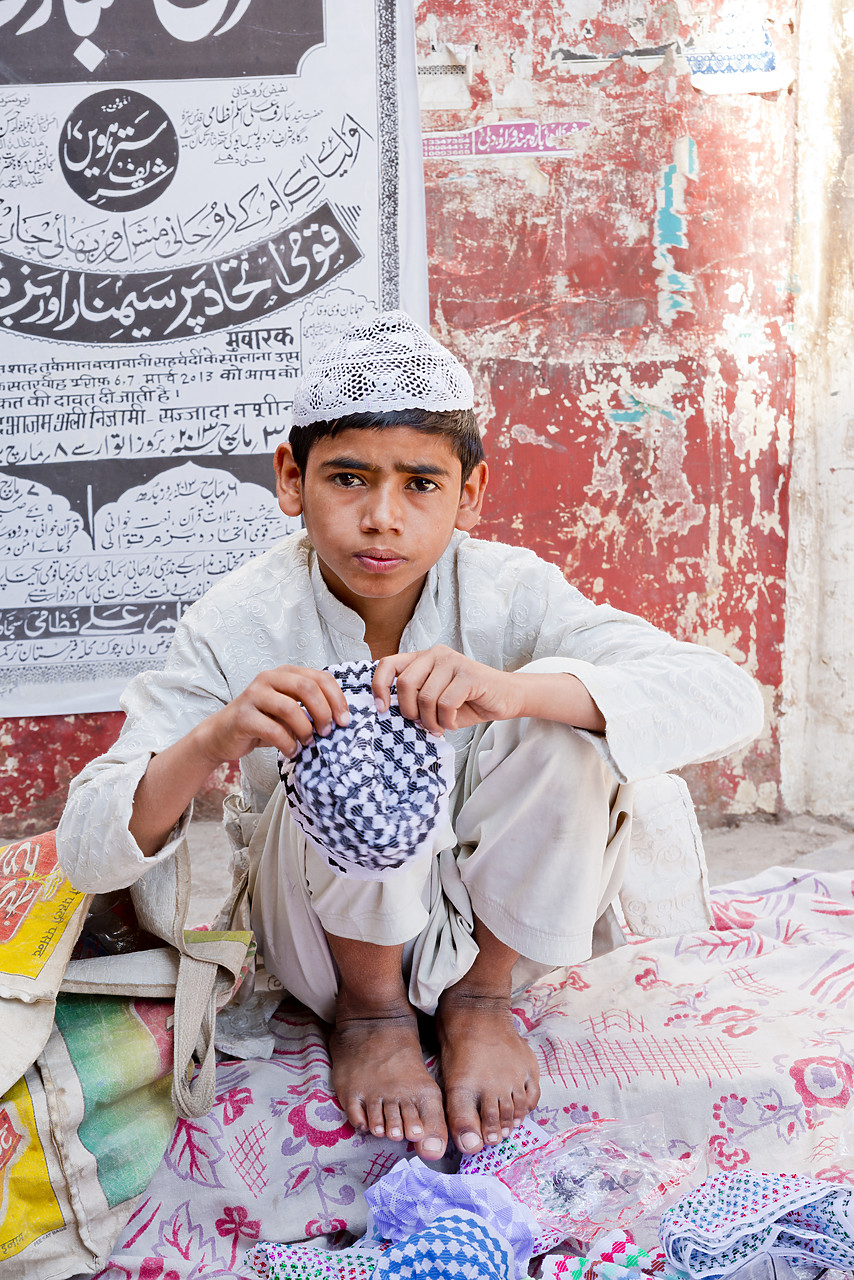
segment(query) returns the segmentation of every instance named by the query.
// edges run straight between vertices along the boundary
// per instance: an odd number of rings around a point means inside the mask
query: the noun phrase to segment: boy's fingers
[[[271,746],[292,758],[298,751],[301,745],[294,734],[276,718],[254,707],[252,713],[241,721],[239,731],[241,738]]]
[[[311,706],[303,706],[294,694],[286,694],[270,689],[257,706],[262,713],[280,724],[284,730],[293,736],[298,745],[309,746],[314,740],[316,731],[320,735],[322,727],[327,733],[332,725],[331,711],[325,700],[310,693],[306,695],[308,701],[313,704],[313,715]]]
[[[450,682],[437,701],[437,716],[442,729],[451,730],[461,727],[460,711],[467,706],[472,695],[471,681],[463,675],[457,675]],[[468,716],[463,721],[466,725],[477,721]]]
[[[390,702],[391,687],[396,677],[416,658],[418,654],[408,653],[399,653],[384,657],[378,663],[372,681],[372,689],[377,709],[383,711],[387,710]]]
[[[332,711],[336,723],[341,726],[346,726],[350,720],[350,712],[346,697],[340,685],[329,672],[319,672],[320,683]]]
[[[432,733],[443,733],[446,729],[455,727],[455,717],[456,705],[452,702],[460,690],[460,682],[443,666],[437,666],[426,678],[417,693],[418,717],[426,730]],[[456,691],[452,692],[455,685]]]
[[[311,679],[305,679],[293,690],[293,694],[303,706],[317,732],[322,735],[330,732],[335,723],[341,725],[349,723],[349,709],[340,687],[330,676],[330,682],[322,682]]]
[[[408,719],[417,720],[421,719],[421,710],[419,699],[421,691],[436,667],[435,656],[429,651],[413,656],[412,661],[397,675],[397,697],[401,713]],[[429,696],[425,701],[425,706],[429,708]]]
[[[302,704],[314,728],[321,734],[329,733],[334,723],[341,725],[349,724],[350,714],[346,699],[339,684],[329,672],[317,671],[295,671],[289,668],[280,668],[272,673],[271,687],[277,694],[292,699],[297,705]]]
[[[275,723],[291,740],[291,750],[300,746],[308,745],[314,740],[314,726],[302,706],[291,697],[271,691],[270,698],[259,709],[269,722]],[[281,750],[285,750],[276,740],[270,744],[275,745]]]

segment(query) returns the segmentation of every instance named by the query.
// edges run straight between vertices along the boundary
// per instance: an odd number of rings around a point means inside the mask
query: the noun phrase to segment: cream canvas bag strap
[[[186,928],[190,894],[190,861],[186,841],[180,843],[173,857],[156,864],[131,887],[131,896],[140,926],[176,947],[180,957],[175,988],[173,1101],[178,1115],[188,1119],[203,1116],[212,1108],[215,1095],[214,1035],[217,1009],[227,1002],[239,981],[251,943],[251,934],[245,929],[190,930]],[[231,916],[239,918],[246,891],[245,884],[230,898]],[[199,1056],[200,1070],[190,1084],[194,1051]],[[144,966],[145,953],[138,953]]]

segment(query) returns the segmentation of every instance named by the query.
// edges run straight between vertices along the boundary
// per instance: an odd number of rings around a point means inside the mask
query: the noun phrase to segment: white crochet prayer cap
[[[438,411],[472,409],[475,401],[472,380],[458,360],[403,311],[385,311],[371,321],[351,327],[309,365],[295,386],[292,421],[296,427],[353,414],[415,409]]]

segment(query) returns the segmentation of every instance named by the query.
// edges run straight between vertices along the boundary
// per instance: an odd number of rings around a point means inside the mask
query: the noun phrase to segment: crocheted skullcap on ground
[[[374,703],[371,684],[376,664],[363,662],[328,666],[347,698],[351,719],[346,727],[335,726],[327,737],[317,737],[311,747],[303,747],[294,761],[278,756],[279,773],[293,820],[336,873],[361,879],[382,879],[422,854],[437,852],[436,838],[451,844],[454,836],[448,820],[448,796],[454,781],[454,751],[442,738],[434,738],[400,712],[393,686],[390,710],[379,714]]]
[[[294,427],[357,413],[382,412],[417,408],[433,411],[472,409],[475,400],[470,376],[456,358],[405,313],[397,310],[384,312],[373,320],[350,328],[309,365],[295,386],[292,415]]]

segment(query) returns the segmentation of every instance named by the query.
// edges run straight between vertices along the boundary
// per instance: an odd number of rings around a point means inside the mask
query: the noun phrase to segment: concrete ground
[[[719,885],[749,878],[767,867],[779,865],[798,870],[854,870],[854,830],[838,822],[802,815],[778,821],[749,817],[734,825],[707,829],[703,834],[711,884]],[[191,825],[189,840],[194,873],[192,915],[195,923],[211,919],[230,887],[229,854],[225,833],[217,822],[199,822]]]

